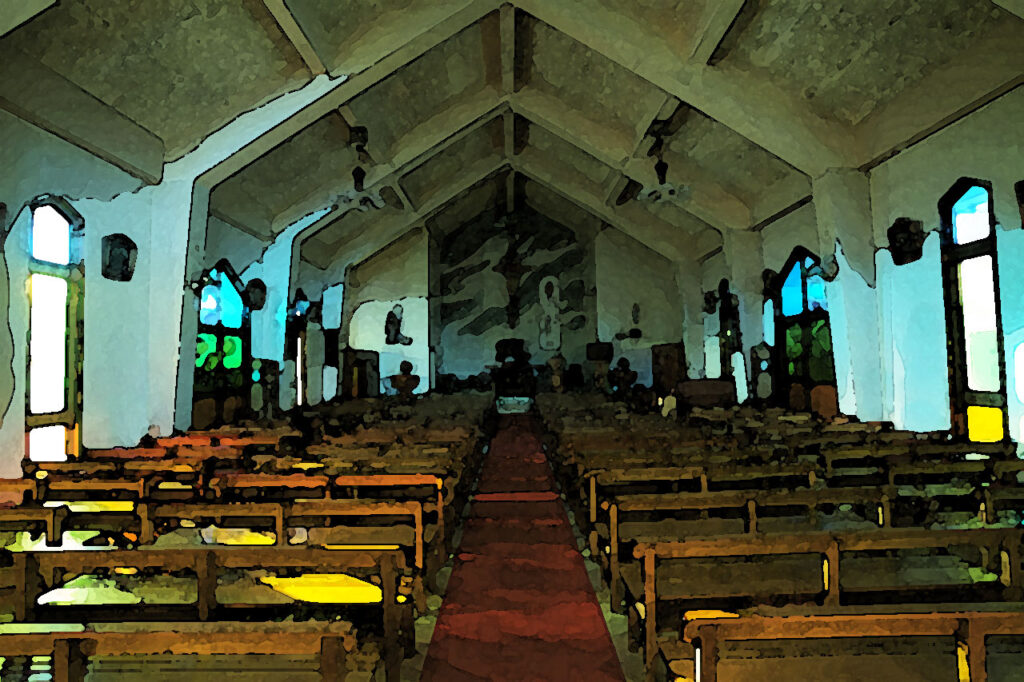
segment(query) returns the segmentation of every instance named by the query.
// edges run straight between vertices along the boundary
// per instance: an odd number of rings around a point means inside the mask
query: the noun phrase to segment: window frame
[[[804,385],[808,395],[815,386],[828,386],[837,387],[838,381],[836,376],[834,350],[832,350],[832,381],[816,381],[811,378],[809,365],[791,375],[788,370],[790,360],[787,354],[786,331],[796,323],[802,327],[801,343],[804,357],[809,357],[812,340],[811,329],[816,322],[825,322],[831,335],[830,315],[827,308],[810,309],[808,294],[809,269],[805,264],[809,258],[816,266],[820,266],[820,258],[803,246],[798,246],[793,249],[784,266],[774,278],[769,296],[764,299],[771,300],[774,310],[774,345],[772,349],[774,361],[773,391],[775,402],[788,405],[790,387],[797,382]],[[802,311],[794,315],[784,315],[783,310],[782,291],[789,274],[794,267],[799,267],[801,277]]]
[[[1009,440],[1009,424],[1006,367],[999,274],[997,234],[995,216],[994,195],[991,183],[982,179],[962,177],[942,197],[938,203],[940,222],[940,248],[946,328],[947,367],[950,390],[951,434],[958,439],[968,439],[967,407],[974,406],[999,408],[1002,412],[1003,441]],[[989,255],[992,261],[996,326],[996,341],[1000,387],[999,391],[981,391],[970,389],[967,374],[966,338],[964,332],[964,312],[960,299],[958,265],[968,260]],[[954,206],[973,186],[986,190],[990,233],[985,238],[958,245],[954,237]]]
[[[47,194],[36,198],[27,205],[30,214],[27,255],[28,277],[26,289],[30,287],[31,277],[36,274],[63,279],[67,284],[65,331],[65,399],[63,409],[53,412],[34,412],[31,407],[32,388],[31,383],[31,346],[33,330],[31,324],[32,297],[30,291],[28,300],[29,320],[26,341],[25,374],[25,429],[26,457],[31,458],[32,454],[29,447],[29,433],[36,429],[51,426],[64,426],[66,430],[66,456],[73,459],[80,456],[83,401],[85,276],[83,258],[84,220],[64,198]],[[69,259],[66,265],[35,259],[33,246],[36,209],[49,207],[58,213],[68,225],[69,239]]]

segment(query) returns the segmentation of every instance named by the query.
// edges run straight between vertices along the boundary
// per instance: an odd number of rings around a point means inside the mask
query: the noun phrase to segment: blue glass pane
[[[819,309],[828,311],[825,284],[824,280],[819,274],[808,278],[807,283],[808,310],[814,310]]]
[[[988,237],[991,232],[991,228],[988,210],[988,192],[983,187],[973,186],[953,205],[953,234],[955,243],[964,244]]]
[[[204,287],[202,291],[200,303],[200,323],[206,325],[215,325],[221,321],[221,297],[219,287],[210,283]]]
[[[781,305],[783,316],[789,316],[798,315],[804,311],[803,291],[800,264],[796,262],[786,278],[782,287],[781,296],[782,300]]]
[[[224,273],[220,273],[221,322],[225,327],[236,329],[242,327],[243,303],[240,294],[234,287],[227,275]]]
[[[773,346],[775,341],[775,311],[774,300],[766,300],[763,306],[763,328],[764,340],[767,345]]]

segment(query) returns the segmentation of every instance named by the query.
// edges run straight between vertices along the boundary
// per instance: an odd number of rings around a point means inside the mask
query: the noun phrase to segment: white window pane
[[[744,355],[740,352],[734,352],[731,357],[732,372],[736,386],[737,401],[740,403],[744,402],[748,396],[746,371]]]
[[[972,242],[988,237],[991,229],[988,210],[988,193],[983,187],[971,187],[953,207],[954,235],[954,241],[958,244],[964,244]]]
[[[29,377],[30,409],[34,414],[60,412],[65,408],[67,391],[65,386],[66,368],[67,297],[68,291],[66,279],[34,273],[31,277],[30,357]]]
[[[709,336],[705,338],[704,346],[705,354],[705,376],[709,379],[717,379],[721,377],[722,373],[722,365],[721,358],[720,341],[717,336]]]
[[[1013,359],[1015,391],[1018,400],[1024,404],[1024,343],[1019,343],[1014,350]]]
[[[67,221],[51,206],[42,206],[33,210],[32,239],[32,255],[34,259],[65,265],[70,262],[70,227]]]
[[[303,385],[303,364],[304,360],[303,353],[303,341],[301,337],[298,338],[296,361],[296,383],[297,397],[296,401],[299,406],[303,405],[304,388]]]
[[[240,294],[234,287],[230,279],[226,273],[220,273],[220,300],[222,317],[221,322],[226,328],[237,329],[242,326],[243,316],[243,303]]]
[[[763,307],[763,317],[762,321],[764,337],[764,342],[769,346],[774,346],[775,340],[775,310],[773,300],[769,299],[764,302]]]
[[[334,399],[337,394],[339,373],[336,367],[325,366],[323,369],[323,398],[328,401]]]
[[[53,425],[32,429],[29,433],[29,452],[31,461],[44,462],[58,462],[67,460],[66,429],[63,425]]]
[[[993,262],[991,256],[980,256],[962,262],[958,267],[961,303],[963,312],[968,380],[968,387],[972,390],[998,392],[1001,388],[999,376]]]

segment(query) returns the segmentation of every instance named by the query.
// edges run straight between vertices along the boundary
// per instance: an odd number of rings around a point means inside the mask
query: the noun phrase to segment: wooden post
[[[216,592],[217,582],[217,559],[214,551],[206,551],[198,553],[197,562],[195,568],[198,581],[198,589],[197,602],[200,621],[209,620],[217,604]]]
[[[287,534],[285,529],[284,512],[283,506],[279,505],[274,509],[274,525],[276,545],[279,546],[287,546]]]
[[[756,501],[750,498],[747,502],[748,522],[748,532],[753,534],[757,532],[757,525],[758,523]]]
[[[15,600],[15,620],[21,622],[33,619],[37,599],[42,592],[40,569],[38,559],[32,552],[19,552],[13,554],[15,570],[15,579],[16,583],[15,590],[17,596]]]
[[[828,566],[828,576],[825,599],[825,604],[829,606],[838,606],[840,602],[840,581],[839,577],[840,563],[840,559],[839,546],[836,540],[831,541],[826,551],[826,559]]]
[[[383,650],[383,656],[385,668],[385,678],[387,682],[400,682],[400,677],[403,646],[399,639],[399,625],[400,617],[396,600],[397,594],[397,572],[393,555],[388,555],[381,559],[380,567],[382,591],[383,629],[384,633]]]
[[[63,523],[67,516],[68,512],[68,508],[64,505],[52,509],[46,523],[46,545],[53,547],[60,546],[62,542]]]
[[[968,666],[970,682],[987,682],[986,648],[985,641],[985,633],[976,627],[972,627],[968,621],[968,631],[966,641],[968,649]]]
[[[424,565],[424,532],[423,521],[422,504],[417,503],[414,512],[415,546],[415,566],[417,573],[421,573]]]
[[[137,514],[140,522],[140,535],[139,540],[141,544],[149,545],[153,543],[155,539],[155,534],[153,522],[150,515],[150,507],[148,503],[139,501],[136,505]]]
[[[648,682],[653,682],[655,678],[654,664],[658,653],[656,614],[655,551],[651,546],[645,549],[643,564],[644,580],[645,630],[645,664],[646,678]]]
[[[881,527],[887,528],[891,526],[891,502],[888,494],[883,494],[881,498],[880,505],[882,517]]]
[[[343,638],[338,636],[326,635],[321,638],[320,659],[320,665],[321,681],[326,682],[343,682],[347,674],[346,665],[346,652]]]
[[[1008,561],[1008,576],[1006,576],[1006,598],[1012,600],[1020,599],[1021,595],[1021,582],[1020,578],[1021,568],[1021,555],[1020,551],[1021,539],[1019,532],[1013,531],[1008,535],[1004,545]]]
[[[718,642],[716,626],[711,625],[701,626],[698,630],[701,645],[700,658],[700,676],[696,682],[717,682]]]
[[[87,655],[95,649],[95,641],[87,639],[70,638],[54,640],[53,665],[53,682],[84,682],[87,674]]]
[[[438,490],[437,495],[437,512],[438,534],[440,538],[440,547],[442,564],[447,558],[447,538],[445,532],[445,512],[444,507],[443,480],[439,479],[437,481]]]
[[[620,573],[619,546],[618,521],[618,511],[617,504],[613,503],[610,507],[609,542],[609,570],[611,611],[618,614],[622,613],[621,602],[623,598],[622,581]]]

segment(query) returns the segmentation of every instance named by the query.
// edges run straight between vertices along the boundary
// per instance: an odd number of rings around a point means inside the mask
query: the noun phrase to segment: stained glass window
[[[763,305],[763,331],[765,343],[769,346],[773,346],[775,341],[775,305],[773,299],[767,299]]]
[[[36,273],[30,276],[30,293],[31,301],[30,324],[29,375],[30,379],[29,402],[31,412],[35,414],[62,412],[65,408],[67,399],[66,376],[67,318],[68,282],[64,278]]]
[[[956,244],[961,245],[984,239],[990,235],[991,229],[988,211],[988,193],[983,187],[973,186],[963,194],[953,207],[953,239]]]
[[[800,314],[805,310],[803,288],[802,272],[800,263],[794,263],[782,286],[781,295],[782,303],[781,307],[783,315],[788,317]]]
[[[30,253],[28,286],[30,307],[29,316],[28,379],[26,421],[28,453],[33,461],[64,461],[69,454],[77,456],[80,412],[79,396],[81,357],[80,314],[83,288],[81,278],[74,277],[82,249],[76,247],[82,233],[72,225],[82,226],[79,218],[72,219],[73,209],[60,199],[54,199],[54,204],[38,204],[33,207],[30,231]]]
[[[35,260],[61,265],[68,265],[70,261],[71,230],[69,222],[52,205],[43,205],[33,209],[32,222],[32,256]]]
[[[243,299],[241,282],[225,259],[205,274],[199,296],[199,328],[196,340],[196,356],[193,395],[194,403],[212,400],[216,407],[212,413],[205,407],[199,418],[193,411],[194,426],[201,428],[212,426],[214,422],[238,417],[234,407],[228,408],[228,404],[237,402],[232,398],[243,398],[242,402],[248,402],[251,384],[260,380],[259,367],[252,364],[248,348],[249,330],[248,311]],[[197,419],[202,419],[202,425],[197,425]]]
[[[805,249],[797,248],[775,281],[775,293],[764,302],[766,343],[778,345],[775,351],[778,370],[775,389],[777,399],[784,401],[790,393],[790,386],[799,385],[807,391],[817,385],[835,385],[835,375],[831,331],[829,322],[826,285],[817,260]],[[774,319],[769,323],[768,316],[774,311]]]
[[[981,181],[962,179],[938,202],[942,219],[943,276],[946,294],[950,367],[951,373],[950,392],[954,433],[977,442],[995,442],[1005,438],[1006,401],[1005,374],[1002,367],[997,254],[991,214],[991,194]],[[1021,358],[1019,346],[1014,353],[1014,377],[1019,380]],[[1017,384],[1018,395],[1023,389]]]

